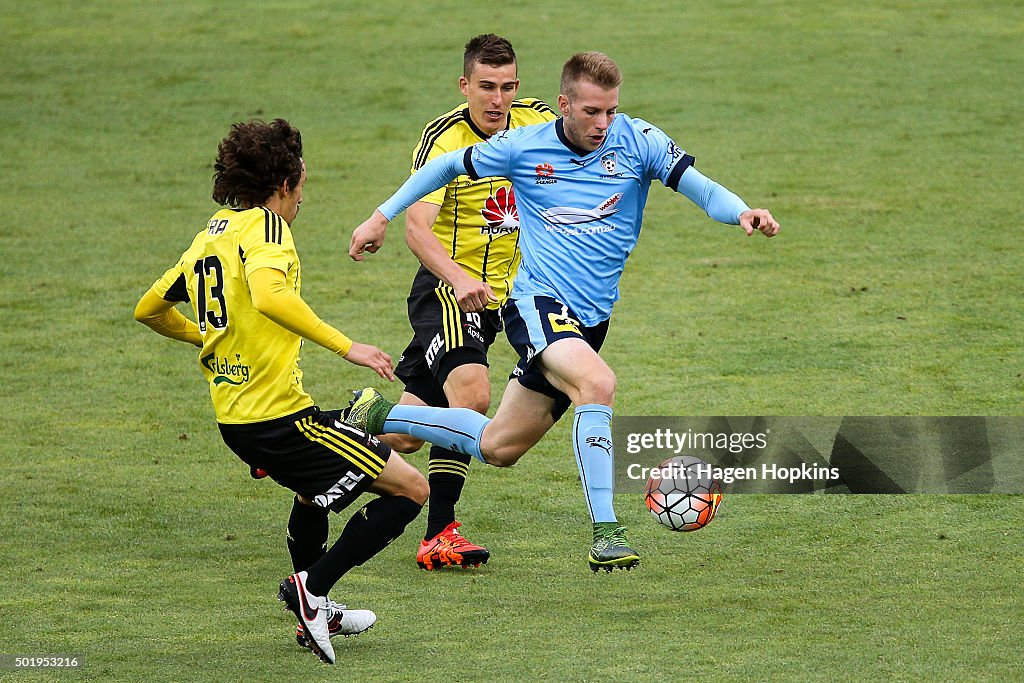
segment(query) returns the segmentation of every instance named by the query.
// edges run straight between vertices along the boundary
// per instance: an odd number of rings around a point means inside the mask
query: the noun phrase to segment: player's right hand
[[[755,230],[759,231],[767,237],[772,237],[779,233],[780,227],[778,223],[767,209],[751,209],[741,213],[739,217],[739,224],[745,231],[747,236],[751,236]]]
[[[354,230],[350,241],[349,256],[356,261],[362,261],[364,252],[376,253],[383,246],[388,220],[376,209],[371,216]]]
[[[395,381],[391,356],[375,346],[353,342],[351,348],[343,357],[351,363],[372,369],[380,376],[391,381]]]
[[[490,302],[494,302],[498,300],[488,283],[466,276],[453,284],[457,302],[463,312],[476,312],[483,311]]]

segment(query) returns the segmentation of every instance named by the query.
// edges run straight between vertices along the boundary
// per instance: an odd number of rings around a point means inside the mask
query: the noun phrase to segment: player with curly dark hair
[[[298,186],[302,173],[302,141],[300,132],[283,119],[276,119],[268,124],[256,122],[234,124],[229,135],[220,142],[214,167],[215,171],[212,197],[217,204],[235,207],[249,207],[261,204],[286,180],[292,189]]]
[[[300,266],[290,227],[300,208],[306,176],[300,132],[281,118],[268,124],[260,121],[235,124],[220,144],[215,165],[213,199],[223,205],[180,258],[140,299],[134,317],[160,334],[201,347],[198,361],[207,380],[222,438],[256,478],[268,476],[296,493],[288,525],[287,543],[295,572],[281,583],[279,597],[298,616],[297,640],[330,664],[336,659],[330,637],[360,633],[373,626],[377,616],[370,610],[350,610],[326,597],[329,591],[350,568],[362,564],[399,536],[420,511],[429,493],[424,476],[376,438],[339,422],[340,411],[321,411],[303,389],[298,356],[302,339],[310,340],[350,361],[393,381],[391,357],[374,346],[354,342],[318,317],[300,296]],[[367,490],[380,495],[351,516],[336,543],[327,550],[329,511],[340,512]],[[191,302],[195,323],[175,308],[179,302]]]

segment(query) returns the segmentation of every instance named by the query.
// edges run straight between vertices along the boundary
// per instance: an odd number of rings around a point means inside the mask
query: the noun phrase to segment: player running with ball
[[[403,432],[498,466],[510,466],[538,442],[570,406],[575,405],[571,441],[593,524],[593,543],[588,559],[592,570],[635,567],[641,558],[629,545],[613,509],[613,461],[611,427],[616,375],[598,354],[604,340],[625,262],[637,241],[650,184],[655,179],[687,197],[720,223],[740,225],[749,236],[756,230],[771,238],[780,227],[767,209],[751,209],[733,193],[696,170],[693,159],[655,125],[617,112],[622,74],[613,60],[599,52],[574,54],[563,67],[558,105],[562,117],[553,122],[505,131],[467,149],[444,154],[425,165],[353,233],[349,254],[357,260],[381,247],[388,222],[421,197],[464,173],[470,177],[503,176],[513,183],[520,219],[522,260],[509,301],[501,308],[507,336],[520,358],[493,420],[470,410],[393,405],[371,388],[358,393],[346,420],[374,434]]]

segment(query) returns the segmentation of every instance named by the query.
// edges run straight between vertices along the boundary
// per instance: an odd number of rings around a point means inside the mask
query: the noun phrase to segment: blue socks
[[[599,404],[577,406],[575,412],[572,433],[572,443],[588,508],[594,523],[617,522],[613,507],[614,462],[611,432],[612,408]],[[390,410],[381,432],[407,434],[447,449],[472,456],[481,462],[485,462],[480,450],[480,438],[490,419],[470,409],[396,405]]]
[[[612,414],[611,407],[598,404],[577,406],[575,412],[572,433],[572,444],[584,490],[585,497],[593,523],[617,521],[612,504],[613,498],[614,464],[610,425]]]
[[[389,413],[383,426],[382,433],[396,433],[407,434],[447,449],[472,456],[481,462],[485,462],[480,450],[480,438],[486,425],[490,419],[468,408],[439,408],[424,406],[395,405]]]

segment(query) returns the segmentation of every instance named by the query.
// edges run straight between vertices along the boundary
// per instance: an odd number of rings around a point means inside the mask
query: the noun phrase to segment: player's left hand
[[[383,244],[388,223],[386,218],[379,211],[375,210],[372,216],[361,224],[354,230],[350,241],[349,256],[356,261],[363,261],[365,252],[376,253]]]
[[[343,357],[351,363],[372,369],[380,376],[391,381],[396,380],[393,373],[392,360],[390,355],[375,346],[353,342],[351,348]]]
[[[741,213],[739,217],[740,225],[745,231],[747,236],[751,236],[756,229],[767,237],[772,237],[779,232],[780,226],[767,209],[751,209]]]

